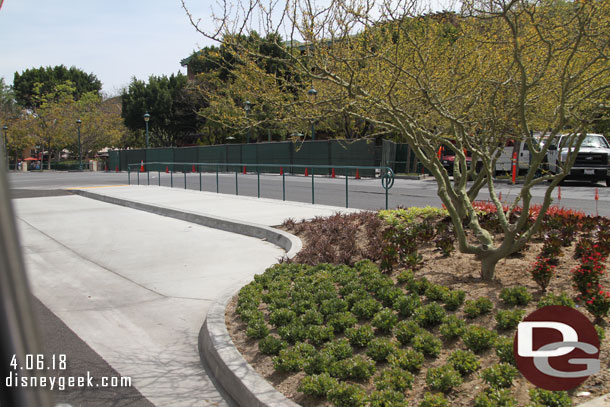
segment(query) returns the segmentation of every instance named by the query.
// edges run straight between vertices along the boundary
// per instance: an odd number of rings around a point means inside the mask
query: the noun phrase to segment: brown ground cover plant
[[[534,387],[512,368],[512,338],[519,320],[540,306],[554,304],[575,306],[592,320],[597,319],[599,334],[607,333],[607,314],[599,314],[605,303],[600,297],[593,308],[588,302],[591,298],[577,286],[583,280],[573,279],[576,270],[586,269],[589,254],[600,253],[599,263],[605,265],[610,248],[608,219],[587,217],[580,213],[554,209],[546,215],[540,232],[522,251],[498,263],[496,279],[490,283],[479,277],[477,259],[457,251],[448,257],[435,243],[438,234],[447,234],[445,212],[438,209],[411,208],[377,213],[369,212],[320,218],[307,222],[288,221],[282,226],[304,240],[304,249],[292,262],[276,265],[242,289],[227,309],[227,324],[235,345],[254,368],[284,394],[303,406],[375,406],[392,401],[394,406],[416,406],[440,392],[450,405],[469,406],[497,397],[525,406],[542,395],[529,393]],[[576,403],[610,392],[610,371],[604,369],[564,396]],[[555,265],[542,287],[533,265],[543,257]],[[494,218],[486,214],[493,206],[477,204],[479,219],[493,229]],[[602,340],[601,366],[608,366],[608,340]],[[589,276],[604,288],[610,281],[605,273]],[[580,391],[591,392],[590,396],[576,397]],[[562,228],[571,229],[573,233],[560,233]]]

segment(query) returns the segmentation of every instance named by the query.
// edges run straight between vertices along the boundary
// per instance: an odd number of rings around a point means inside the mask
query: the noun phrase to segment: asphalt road
[[[41,173],[11,173],[9,179],[13,190],[50,190],[89,186],[119,185],[128,183],[128,173],[52,172]],[[554,203],[563,207],[581,210],[589,214],[597,214],[610,217],[610,189],[601,184],[566,182],[561,188],[561,201],[558,200],[558,190],[553,191]],[[441,202],[437,195],[436,183],[432,177],[425,180],[413,180],[397,179],[388,194],[389,207],[394,208],[398,206],[441,206]],[[201,188],[206,191],[235,194],[237,189],[238,195],[258,196],[259,188],[256,174],[238,174],[236,187],[236,174],[232,173],[218,175],[218,188],[215,174],[205,174],[201,177]],[[380,179],[366,179],[356,180],[351,177],[348,181],[348,204],[350,208],[371,209],[380,209],[385,207],[385,191],[382,187]],[[171,174],[152,172],[150,173],[131,173],[131,183],[143,185],[151,184],[184,189],[186,177],[186,188],[196,190],[200,189],[200,178],[198,174]],[[333,179],[316,176],[313,181],[315,189],[313,199],[316,204],[346,206],[346,184],[344,176]],[[303,202],[312,202],[312,177],[296,176],[285,176],[285,200]],[[281,175],[260,175],[260,196],[265,198],[282,199],[283,189]],[[507,202],[518,194],[519,185],[514,186],[503,183],[497,183],[496,188],[502,195],[503,200]],[[546,184],[533,188],[533,202],[540,203],[546,190]],[[483,190],[478,198],[486,201],[489,195]],[[13,191],[13,195],[18,194],[28,194],[23,191]],[[598,202],[594,200],[596,188],[599,196]]]

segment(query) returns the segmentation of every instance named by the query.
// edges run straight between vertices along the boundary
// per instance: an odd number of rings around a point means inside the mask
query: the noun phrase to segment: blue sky
[[[16,71],[21,72],[28,68],[60,65],[75,66],[98,77],[103,85],[103,91],[110,95],[119,94],[121,89],[129,84],[133,76],[145,80],[151,75],[171,74],[179,71],[186,72],[180,65],[180,60],[190,55],[195,50],[211,44],[191,26],[179,0],[5,0],[0,12],[0,77],[4,78],[6,83],[11,84]],[[202,19],[202,27],[209,21],[213,0],[188,0],[187,4],[195,16]]]

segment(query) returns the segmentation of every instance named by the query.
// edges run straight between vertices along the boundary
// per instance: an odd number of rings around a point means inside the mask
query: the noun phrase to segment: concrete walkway
[[[197,347],[197,337],[210,303],[221,293],[240,287],[283,255],[285,251],[265,241],[77,196],[42,197],[14,200],[28,272],[34,294],[81,338],[123,376],[130,376],[135,387],[152,403],[159,406],[205,406],[228,405],[201,367]],[[299,219],[330,215],[342,208],[325,207],[164,188],[135,186],[87,189],[92,193],[246,222],[273,225],[281,224],[286,218]]]

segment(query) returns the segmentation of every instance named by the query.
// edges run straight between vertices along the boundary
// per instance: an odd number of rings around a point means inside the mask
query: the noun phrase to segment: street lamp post
[[[146,112],[143,117],[145,122],[146,128],[146,134],[145,138],[146,144],[146,149],[150,148],[149,147],[149,127],[148,123],[150,119],[150,114],[147,112]]]
[[[312,103],[315,103],[317,94],[317,92],[313,86],[312,87],[307,93],[310,98],[312,101]],[[315,141],[315,121],[316,120],[312,119],[311,128],[311,133],[312,141]]]
[[[8,126],[6,125],[5,124],[2,128],[4,132],[4,148],[6,163],[7,167],[7,171],[11,170],[10,169],[10,167],[8,155],[7,134],[8,130]]]
[[[246,115],[247,118],[249,118],[249,116],[251,109],[251,102],[248,100],[247,99],[244,103],[244,108]],[[249,125],[249,120],[248,123],[247,141],[248,145],[250,143],[251,129]]]
[[[79,118],[76,122],[77,126],[78,138],[79,158],[79,171],[83,171],[82,160],[82,154],[81,135],[81,126],[82,122]]]

